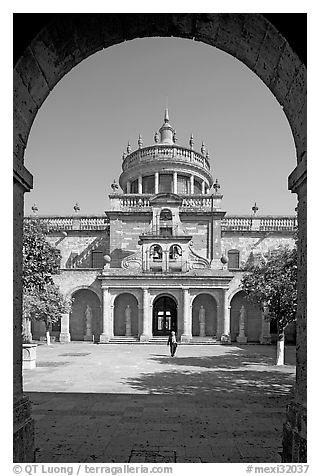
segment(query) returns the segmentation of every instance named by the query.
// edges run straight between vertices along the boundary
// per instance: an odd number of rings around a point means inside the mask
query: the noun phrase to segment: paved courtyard
[[[37,369],[24,371],[24,391],[32,400],[36,431],[36,462],[105,462],[168,462],[205,462],[280,462],[282,430],[286,405],[290,401],[295,372],[295,346],[286,347],[286,366],[274,366],[276,346],[246,345],[179,346],[176,357],[170,358],[166,345],[98,345],[90,343],[61,344],[57,343],[50,346],[39,345],[37,349]]]

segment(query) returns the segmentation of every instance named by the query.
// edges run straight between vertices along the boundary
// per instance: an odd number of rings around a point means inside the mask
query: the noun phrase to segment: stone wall
[[[47,240],[61,252],[61,268],[70,268],[76,259],[76,268],[92,268],[92,251],[102,250],[104,254],[110,254],[110,240],[108,234],[104,231],[69,231],[67,237],[60,234],[51,234],[47,235]]]
[[[135,215],[133,212],[131,216],[122,217],[116,220],[112,220],[110,224],[110,255],[112,259],[111,263],[111,267],[120,267],[122,259],[138,250],[139,248],[138,242],[141,234],[150,230],[151,219],[147,217]]]
[[[221,250],[223,255],[227,256],[229,250],[235,249],[240,252],[240,266],[245,265],[252,254],[266,254],[270,250],[272,250],[280,246],[287,246],[291,248],[295,245],[293,234],[287,234],[284,232],[263,233],[245,232],[223,232],[221,242]]]

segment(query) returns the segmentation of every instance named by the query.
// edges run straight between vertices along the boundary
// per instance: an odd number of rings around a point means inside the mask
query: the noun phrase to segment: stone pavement
[[[99,463],[124,462],[141,463],[146,462],[209,463],[228,462],[280,462],[281,443],[286,404],[290,401],[295,372],[295,347],[286,347],[286,366],[275,366],[275,347],[257,345],[237,346],[179,346],[176,358],[169,357],[167,345],[97,345],[90,343],[61,344],[57,343],[51,346],[39,345],[37,349],[37,369],[24,371],[24,391],[32,400],[36,431],[36,461],[49,463],[94,462]]]

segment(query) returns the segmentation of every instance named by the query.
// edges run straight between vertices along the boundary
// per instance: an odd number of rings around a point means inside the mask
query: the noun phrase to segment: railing
[[[208,159],[194,150],[174,145],[171,146],[158,144],[158,145],[148,147],[136,150],[126,157],[123,161],[122,168],[124,172],[127,169],[137,165],[142,162],[153,160],[165,160],[169,159],[192,163],[193,163],[209,171],[210,169],[210,165]]]
[[[297,218],[293,216],[227,216],[221,220],[221,227],[222,231],[295,231],[297,227]]]
[[[183,196],[182,207],[184,209],[190,208],[191,209],[197,208],[206,209],[211,209],[212,204],[212,200],[210,196],[196,195],[189,195],[187,196]]]
[[[80,230],[103,230],[107,229],[109,221],[106,216],[79,216],[75,215],[62,217],[56,216],[47,216],[35,215],[25,217],[25,221],[31,221],[38,220],[44,227],[47,231],[57,231]]]
[[[226,216],[221,221],[221,227],[222,231],[239,231],[243,232],[248,231],[295,231],[297,227],[297,218],[294,216],[245,216]],[[76,215],[60,217],[56,216],[43,216],[36,215],[24,217],[24,221],[38,220],[45,227],[47,231],[90,230],[107,230],[109,226],[109,221],[107,217],[103,216],[76,216]],[[149,199],[152,196],[146,196],[142,203],[138,204],[141,195],[137,196],[133,196],[131,200],[124,198],[120,210],[127,209],[136,211],[140,209],[151,210]],[[189,207],[201,206],[198,198],[194,198],[195,202],[184,205],[179,210],[182,211]],[[210,198],[202,197],[204,206],[211,201]],[[145,234],[153,233],[157,230],[153,230]]]
[[[109,196],[114,204],[113,209],[117,209],[129,211],[138,211],[144,209],[150,209],[150,198],[154,196],[153,194],[113,194]],[[222,198],[219,194],[207,195],[183,195],[179,194],[182,200],[181,208],[184,210],[203,209],[211,209],[212,203],[213,199],[213,207],[215,207],[215,200]]]
[[[138,194],[136,195],[130,194],[126,194],[128,195],[118,195],[117,197],[119,200],[120,209],[131,209],[135,208],[136,209],[149,208],[150,206],[150,198],[153,196],[150,194],[146,195],[146,194],[142,195]]]

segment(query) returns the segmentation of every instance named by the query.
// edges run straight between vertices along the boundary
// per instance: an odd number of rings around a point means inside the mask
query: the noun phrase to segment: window
[[[99,269],[103,268],[104,266],[104,261],[103,254],[105,254],[101,251],[93,251],[92,254],[92,268]]]
[[[172,227],[168,226],[164,226],[166,227],[160,227],[160,236],[164,236],[169,237],[167,236],[172,236],[173,232],[172,234]]]
[[[239,256],[239,251],[237,250],[229,250],[228,253],[228,269],[239,269],[239,264],[240,263]]]
[[[194,181],[194,194],[201,194],[202,192],[202,185],[200,181],[196,179]]]
[[[180,246],[178,245],[173,245],[170,247],[169,254],[169,259],[171,260],[175,260],[182,256],[182,250]]]
[[[173,179],[171,174],[160,174],[159,177],[159,192],[172,192],[172,187]]]
[[[132,194],[137,194],[138,192],[138,181],[137,179],[135,180],[131,183],[131,187],[130,189]]]
[[[152,245],[150,249],[150,257],[154,260],[152,261],[157,261],[162,260],[162,249],[160,245]]]
[[[189,194],[190,192],[190,188],[189,177],[180,175],[178,175],[177,182],[177,193],[180,194]]]
[[[171,221],[172,219],[172,212],[168,209],[163,209],[160,214],[160,220],[163,221]]]
[[[142,189],[143,193],[148,194],[153,194],[154,192],[155,179],[154,176],[147,176],[142,178]]]

